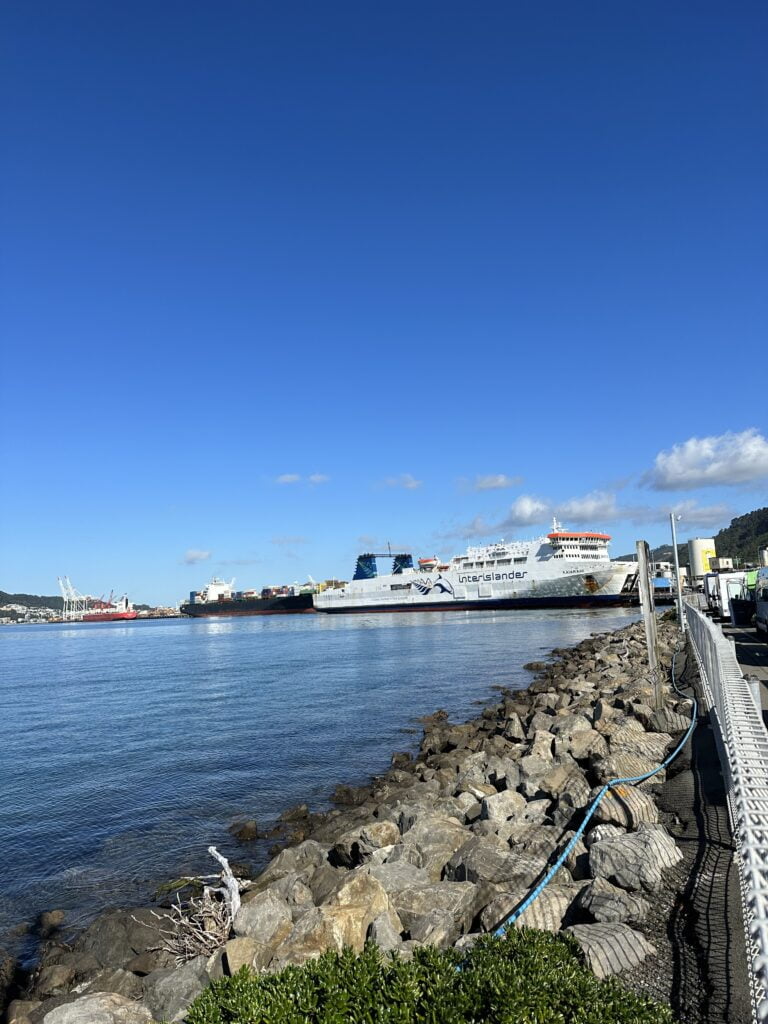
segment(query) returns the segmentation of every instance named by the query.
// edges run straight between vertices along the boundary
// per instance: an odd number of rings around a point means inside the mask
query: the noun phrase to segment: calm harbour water
[[[284,808],[303,800],[320,810],[337,782],[359,783],[387,768],[393,750],[415,749],[421,736],[416,718],[444,707],[454,721],[473,716],[478,701],[493,698],[492,686],[526,687],[532,677],[521,665],[597,632],[616,629],[638,617],[635,610],[490,612],[360,616],[287,616],[56,626],[3,627],[0,631],[0,780],[0,844],[3,866],[0,897],[0,945],[21,946],[10,932],[45,909],[64,908],[69,926],[79,926],[105,906],[147,902],[157,882],[188,872],[213,872],[206,850],[212,842],[229,856],[257,864],[266,860],[266,843],[237,845],[226,830],[236,816],[254,817],[266,828]]]

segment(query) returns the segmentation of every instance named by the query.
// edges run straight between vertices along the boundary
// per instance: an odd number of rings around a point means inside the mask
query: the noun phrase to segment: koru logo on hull
[[[433,592],[450,594],[448,595],[455,597],[453,587],[449,580],[446,579],[439,574],[434,583],[428,578],[424,580],[416,580],[412,581],[412,585],[417,589],[422,596],[427,596]]]

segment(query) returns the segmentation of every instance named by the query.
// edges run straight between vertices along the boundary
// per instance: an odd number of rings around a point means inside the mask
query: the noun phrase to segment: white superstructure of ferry
[[[585,607],[627,604],[631,601],[637,578],[637,564],[632,562],[611,562],[608,552],[609,534],[567,531],[554,521],[552,532],[529,541],[501,541],[487,545],[469,547],[465,553],[443,564],[438,558],[420,559],[416,568],[410,555],[395,555],[391,573],[378,576],[376,565],[377,554],[359,555],[354,579],[342,587],[315,594],[313,600],[317,611],[330,613],[402,611]]]

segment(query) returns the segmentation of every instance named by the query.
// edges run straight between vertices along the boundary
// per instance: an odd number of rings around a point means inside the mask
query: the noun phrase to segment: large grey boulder
[[[502,734],[505,739],[518,743],[523,742],[526,738],[525,730],[519,716],[516,712],[512,711],[507,714],[502,729]]]
[[[98,917],[73,944],[74,953],[90,953],[103,967],[125,967],[136,955],[149,953],[153,959],[159,960],[159,956],[154,955],[153,950],[163,943],[161,931],[170,927],[170,918],[148,908],[139,908],[131,911],[119,910],[108,912]]]
[[[639,778],[651,772],[655,773],[643,782],[632,783],[647,789],[664,782],[666,777],[665,769],[659,769],[660,760],[650,759],[624,750],[610,754],[595,763],[594,770],[596,776],[601,783],[606,783],[614,779]]]
[[[439,881],[444,867],[454,853],[472,834],[455,819],[426,815],[419,818],[416,822],[403,836],[402,845],[418,852],[419,866],[425,869],[433,881]]]
[[[417,866],[404,859],[391,861],[382,864],[369,866],[368,870],[373,877],[377,879],[388,894],[401,891],[411,887],[428,885],[431,880],[429,875],[424,869]]]
[[[609,751],[606,739],[595,729],[577,731],[569,737],[556,739],[555,750],[558,755],[564,752],[569,753],[577,761],[589,761],[607,756]]]
[[[578,906],[587,912],[598,922],[620,922],[630,924],[640,924],[645,919],[650,908],[649,903],[640,896],[613,885],[603,878],[595,878],[579,893]]]
[[[675,845],[674,841],[661,826],[641,826],[640,831],[593,843],[589,848],[590,871],[594,878],[603,878],[624,889],[656,892],[661,888],[663,870],[672,867],[682,859],[682,854]]]
[[[37,998],[44,999],[68,991],[75,974],[74,966],[67,964],[47,964],[41,968],[36,977],[33,991]]]
[[[153,1018],[149,1009],[135,1001],[114,993],[98,993],[84,995],[75,1001],[56,1007],[44,1015],[43,1024],[151,1024]]]
[[[537,780],[538,792],[550,797],[560,805],[565,804],[569,807],[575,809],[584,807],[589,803],[591,788],[583,773],[577,766],[567,765],[556,765],[549,771]]]
[[[128,999],[140,1001],[143,994],[144,988],[142,980],[135,974],[120,968],[105,968],[94,975],[87,983],[83,991],[90,994],[97,993],[111,993],[121,995]]]
[[[521,928],[528,927],[553,933],[559,932],[570,909],[579,894],[581,887],[575,885],[557,886],[553,884],[544,889],[534,902],[516,919],[510,927]],[[518,889],[499,893],[481,912],[480,919],[483,929],[489,931],[497,929],[509,916],[529,895],[530,889]]]
[[[445,868],[445,878],[450,881],[479,883],[486,882],[519,886],[530,886],[541,873],[546,864],[546,857],[511,850],[501,841],[492,836],[486,837],[477,836],[469,840],[454,856]]]
[[[598,824],[589,830],[586,834],[584,842],[588,849],[593,843],[598,842],[604,839],[615,838],[625,834],[627,829],[611,824]]]
[[[528,719],[526,732],[529,739],[533,739],[537,731],[548,732],[554,719],[554,714],[541,711],[537,711]]]
[[[190,1003],[208,986],[209,980],[206,970],[207,957],[201,955],[177,968],[156,971],[145,978],[143,1004],[147,1006],[156,1020],[174,1023],[183,1020]]]
[[[658,732],[647,733],[641,728],[634,728],[640,723],[634,722],[629,722],[609,736],[608,743],[611,754],[627,752],[659,763],[664,759],[667,750],[671,747],[672,738],[669,734]]]
[[[344,948],[346,936],[343,917],[338,907],[331,908],[323,906],[314,908],[300,918],[289,937],[279,946],[270,965],[273,970],[279,970],[290,965],[299,965],[310,959],[318,957],[327,950],[335,950],[339,952]]]
[[[500,824],[515,816],[525,808],[526,801],[522,795],[512,790],[507,790],[484,798],[481,805],[481,819]]]
[[[621,923],[600,923],[575,925],[565,929],[579,944],[588,966],[598,978],[602,979],[611,975],[630,970],[642,961],[647,955],[655,953],[655,949],[642,934]]]
[[[400,838],[399,828],[393,821],[371,821],[364,826],[351,829],[344,833],[329,850],[328,859],[332,865],[350,868],[369,860],[375,850],[397,843]]]
[[[329,950],[339,951],[348,946],[359,953],[362,949],[374,922],[384,915],[391,915],[392,908],[386,893],[378,881],[362,867],[348,873],[347,879],[338,885],[326,904],[310,910],[299,919],[288,938],[278,947],[270,966],[274,970],[293,964],[300,964]],[[389,916],[394,930],[399,931],[397,916]]]
[[[288,902],[271,889],[267,889],[257,895],[246,904],[241,906],[234,920],[233,929],[236,936],[247,936],[264,945],[278,946],[290,933],[293,927],[293,918]]]
[[[468,930],[477,911],[480,894],[476,886],[468,882],[444,882],[422,887],[416,887],[394,894],[392,903],[405,931],[418,942],[440,945],[453,944],[460,935]]]
[[[226,968],[226,973],[231,977],[244,966],[261,968],[267,966],[272,957],[266,958],[266,963],[262,962],[264,947],[254,939],[246,936],[242,936],[231,939],[224,944],[223,951],[223,964]]]
[[[402,925],[399,918],[393,909],[378,916],[370,925],[366,937],[367,941],[373,942],[384,952],[392,952],[398,950],[402,945],[401,931]]]
[[[308,876],[312,870],[326,862],[327,858],[327,847],[313,840],[307,840],[295,846],[287,848],[279,853],[249,887],[249,890],[261,891],[278,879],[290,874],[298,874],[304,877]]]
[[[572,740],[576,733],[581,732],[592,732],[592,723],[589,718],[580,714],[566,713],[556,715],[549,731],[556,736],[568,741]]]
[[[687,730],[690,724],[690,714],[683,714],[670,708],[664,708],[659,710],[654,711],[648,723],[647,728],[652,731],[661,733],[674,734],[678,734]]]
[[[516,760],[499,756],[493,756],[488,759],[486,770],[486,777],[489,783],[493,785],[499,791],[515,789],[520,781],[520,771]]]
[[[637,829],[641,823],[655,824],[659,821],[658,808],[651,796],[633,786],[619,784],[611,789],[603,798],[594,812],[593,820],[599,823],[612,824],[632,830]]]
[[[526,753],[526,757],[539,758],[548,761],[552,761],[554,754],[554,736],[547,730],[537,730],[533,735],[532,740]]]

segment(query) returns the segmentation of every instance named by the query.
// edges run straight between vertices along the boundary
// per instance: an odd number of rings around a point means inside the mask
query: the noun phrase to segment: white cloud
[[[656,490],[681,490],[707,486],[744,484],[768,476],[768,441],[755,427],[739,433],[727,432],[721,435],[690,439],[658,454],[651,470],[644,474],[643,483]]]
[[[631,506],[620,508],[618,518],[628,520],[637,525],[656,523],[668,523],[671,512],[682,517],[678,529],[683,530],[687,527],[719,528],[727,525],[734,516],[734,510],[725,504],[701,506],[694,500],[688,500],[661,506]]]
[[[279,535],[271,538],[271,544],[279,546],[285,546],[308,543],[308,539],[304,536],[298,535]]]
[[[620,517],[614,493],[603,491],[594,491],[582,497],[571,499],[557,506],[556,511],[558,517],[566,524],[580,525],[585,524],[594,524],[604,521],[612,521]]]
[[[192,565],[208,560],[211,556],[211,552],[206,550],[192,549],[187,549],[183,558],[183,564]]]
[[[309,482],[316,485],[321,484],[328,482],[331,479],[328,475],[320,473],[316,473],[309,476]]]
[[[300,475],[291,473],[281,475],[276,478],[276,482],[281,485],[290,484],[298,483],[301,479]]]
[[[523,478],[519,476],[510,477],[505,474],[490,474],[492,475],[478,476],[476,477],[472,488],[477,491],[501,489],[519,486],[523,483]]]
[[[397,487],[412,490],[421,488],[423,481],[415,479],[410,473],[404,473],[399,476],[387,478],[384,484],[389,487]]]
[[[541,499],[527,495],[521,495],[511,506],[507,515],[496,527],[497,530],[527,526],[547,521],[551,511],[549,503]]]

